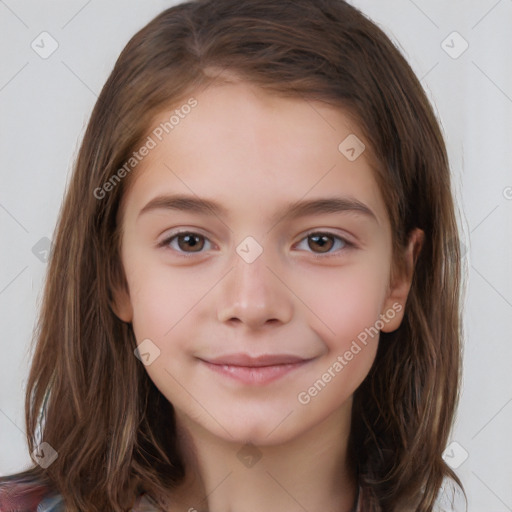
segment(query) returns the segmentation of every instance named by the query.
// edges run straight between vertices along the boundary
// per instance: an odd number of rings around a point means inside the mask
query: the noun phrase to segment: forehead
[[[213,197],[238,213],[243,209],[258,208],[261,213],[268,207],[269,216],[273,205],[292,202],[312,196],[338,193],[370,204],[377,215],[385,220],[385,206],[374,176],[369,145],[356,159],[347,159],[347,145],[361,151],[357,141],[365,139],[353,118],[341,109],[325,103],[270,93],[245,82],[211,85],[191,96],[196,103],[192,109],[176,107],[162,112],[155,118],[149,133],[155,144],[130,177],[130,187],[126,193],[125,202],[131,208],[141,208],[154,197],[163,193],[179,193],[194,194],[201,197]]]

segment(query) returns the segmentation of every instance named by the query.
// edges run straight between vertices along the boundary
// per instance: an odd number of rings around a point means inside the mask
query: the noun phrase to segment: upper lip
[[[202,360],[212,364],[221,365],[225,365],[247,367],[259,367],[292,364],[306,361],[307,359],[301,357],[288,354],[261,355],[255,357],[247,354],[240,353],[238,354],[231,354]]]

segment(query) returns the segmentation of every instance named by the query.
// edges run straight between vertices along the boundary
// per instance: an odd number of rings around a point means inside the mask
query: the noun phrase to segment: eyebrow
[[[284,220],[291,220],[303,217],[325,214],[348,213],[360,214],[374,220],[378,223],[378,219],[374,212],[366,205],[357,199],[349,197],[328,197],[308,200],[300,200],[296,202],[286,204],[272,216],[271,221],[277,223]],[[168,210],[185,211],[198,214],[228,217],[228,211],[225,207],[213,200],[187,195],[166,195],[158,196],[149,201],[139,212],[138,217],[146,213],[156,210]]]

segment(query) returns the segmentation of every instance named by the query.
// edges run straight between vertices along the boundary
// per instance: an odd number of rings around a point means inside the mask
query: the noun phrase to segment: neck
[[[258,511],[275,512],[279,511],[300,512],[307,510],[322,510],[326,512],[348,512],[352,510],[357,493],[356,479],[347,456],[351,400],[341,409],[305,433],[278,445],[236,443],[213,435],[195,423],[177,413],[177,431],[187,472],[185,483],[171,493],[171,507],[193,512],[241,512]]]

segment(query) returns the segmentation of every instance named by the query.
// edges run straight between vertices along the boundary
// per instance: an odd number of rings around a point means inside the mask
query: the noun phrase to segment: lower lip
[[[265,385],[282,377],[310,362],[306,360],[297,363],[276,365],[272,366],[249,367],[215,364],[203,361],[205,365],[213,371],[224,375],[245,384],[254,385]]]

